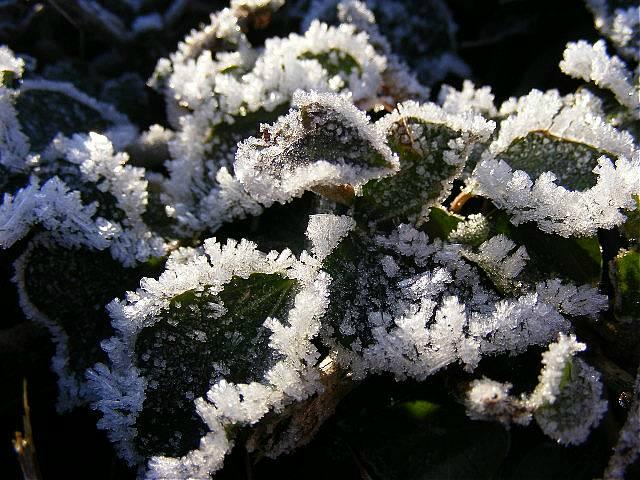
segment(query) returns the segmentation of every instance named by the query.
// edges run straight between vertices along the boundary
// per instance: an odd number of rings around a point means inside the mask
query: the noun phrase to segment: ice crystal
[[[600,87],[609,89],[613,92],[620,103],[635,111],[636,115],[640,117],[640,89],[631,83],[631,74],[626,68],[624,63],[616,56],[610,57],[606,52],[605,42],[600,40],[592,45],[584,41],[580,41],[576,43],[569,43],[565,51],[563,60],[560,64],[561,70],[570,76],[593,82]],[[636,16],[640,14],[640,10],[635,9]]]
[[[469,416],[474,419],[497,420],[505,424],[514,423],[526,425],[534,418],[544,433],[563,444],[579,444],[585,441],[591,429],[597,425],[607,408],[607,403],[602,398],[602,386],[599,373],[580,359],[572,358],[576,353],[585,349],[586,345],[576,341],[575,337],[560,334],[557,341],[549,346],[542,359],[543,366],[539,378],[539,382],[531,394],[514,397],[509,393],[512,385],[498,382],[485,378],[473,381],[467,394],[466,403]]]
[[[319,388],[317,372],[312,368],[319,355],[310,342],[320,328],[319,320],[326,308],[328,277],[313,266],[295,258],[288,251],[265,254],[258,251],[253,243],[229,241],[224,246],[212,239],[205,241],[203,251],[184,251],[168,263],[168,268],[157,280],[145,278],[136,292],[130,292],[124,301],[113,301],[109,308],[117,335],[103,344],[111,360],[110,368],[99,363],[88,375],[100,399],[94,406],[104,414],[100,423],[130,463],[138,463],[152,452],[181,451],[185,448],[171,447],[173,440],[161,447],[149,429],[163,429],[162,425],[153,426],[157,420],[145,415],[146,409],[153,408],[154,389],[158,388],[154,381],[166,382],[177,374],[169,360],[159,362],[146,356],[145,349],[151,347],[150,354],[162,342],[179,341],[181,320],[190,328],[193,322],[207,322],[201,328],[216,332],[220,339],[199,333],[198,341],[205,342],[198,355],[207,358],[206,343],[230,341],[224,332],[239,336],[238,341],[252,342],[251,338],[242,340],[240,325],[229,324],[230,315],[239,315],[238,322],[243,318],[238,302],[249,292],[244,290],[259,278],[299,286],[287,294],[292,299],[282,304],[281,318],[271,317],[268,312],[260,311],[257,318],[245,317],[244,322],[259,322],[254,326],[265,331],[268,347],[273,353],[262,368],[255,363],[247,373],[239,376],[231,358],[220,358],[217,365],[213,363],[200,392],[176,392],[182,409],[189,405],[207,427],[198,447],[179,457],[157,454],[149,462],[148,478],[199,477],[219,469],[232,444],[225,427],[232,424],[254,424],[271,409],[279,409],[291,401],[305,399]],[[149,439],[145,444],[136,440],[136,424],[139,434]],[[163,329],[174,333],[165,338],[158,336]],[[229,288],[236,292],[239,297],[231,296]],[[161,328],[156,335],[153,328]]]
[[[344,184],[360,186],[370,180],[391,174],[398,169],[398,159],[392,153],[379,131],[370,124],[366,115],[354,107],[348,98],[333,94],[308,93],[296,92],[292,103],[299,108],[280,118],[273,126],[263,126],[261,139],[252,137],[239,145],[236,157],[235,170],[238,177],[252,197],[267,205],[276,202],[284,203],[308,190],[318,186],[338,186]]]
[[[640,187],[640,153],[629,133],[616,130],[593,112],[588,95],[574,95],[563,100],[556,91],[546,92],[532,91],[529,95],[520,98],[514,106],[516,112],[501,122],[499,134],[474,170],[472,188],[491,198],[494,203],[512,214],[512,222],[516,224],[535,220],[541,230],[566,236],[575,235],[591,235],[599,228],[611,228],[623,222],[625,217],[620,210],[635,208],[633,195]]]
[[[129,158],[123,153],[114,153],[113,146],[106,137],[93,133],[89,135],[75,135],[70,139],[63,137],[57,138],[50,154],[53,160],[45,161],[36,169],[29,185],[19,190],[13,195],[5,193],[3,202],[0,206],[0,246],[7,248],[26,235],[33,225],[37,224],[49,231],[49,235],[57,244],[67,247],[83,246],[99,250],[109,248],[113,257],[127,266],[164,254],[164,241],[152,233],[142,220],[147,201],[147,182],[143,178],[143,170],[125,164]],[[51,177],[41,185],[37,176]],[[74,190],[61,177],[73,182]],[[63,154],[64,161],[54,159]]]

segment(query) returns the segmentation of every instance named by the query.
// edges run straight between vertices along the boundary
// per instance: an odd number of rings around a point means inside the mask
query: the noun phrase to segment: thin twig
[[[15,432],[15,437],[12,441],[14,450],[18,456],[18,460],[20,464],[23,474],[25,480],[41,480],[41,475],[36,456],[36,451],[33,439],[33,434],[30,417],[30,409],[28,401],[27,384],[26,379],[23,379],[23,424],[24,434],[21,432]]]

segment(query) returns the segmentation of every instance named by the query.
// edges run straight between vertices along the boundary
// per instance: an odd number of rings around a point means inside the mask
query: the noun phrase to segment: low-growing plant
[[[52,367],[58,378],[58,411],[87,405],[99,413],[98,427],[106,431],[120,457],[146,479],[208,478],[220,471],[233,448],[243,448],[259,457],[276,457],[308,443],[346,394],[377,375],[421,382],[443,372],[451,381],[451,396],[472,419],[524,426],[535,422],[544,434],[564,446],[584,443],[623,391],[633,395],[609,463],[601,466],[604,478],[621,478],[640,453],[640,377],[621,388],[610,378],[611,360],[598,356],[600,345],[618,350],[618,371],[637,367],[640,348],[640,157],[639,8],[631,2],[588,1],[604,38],[592,44],[582,40],[568,44],[559,67],[585,84],[572,94],[535,90],[496,106],[491,89],[465,81],[461,90],[445,85],[433,96],[429,87],[449,74],[468,75],[468,68],[454,53],[447,5],[436,1],[442,18],[437,27],[417,18],[399,30],[397,20],[383,14],[399,7],[399,2],[323,1],[231,0],[231,6],[211,15],[209,23],[191,32],[168,58],[160,58],[149,84],[165,98],[167,123],[143,131],[115,106],[81,91],[81,87],[38,74],[29,59],[0,47],[0,244],[13,262],[20,305],[27,318],[47,328],[56,346]],[[130,17],[102,7],[96,22],[123,40],[171,25],[171,11]],[[543,352],[538,376],[493,379],[484,359],[496,357],[507,361],[528,351]],[[429,50],[411,43],[411,29],[443,30]],[[600,248],[607,233],[619,236],[613,254]],[[123,92],[136,82],[128,77]]]

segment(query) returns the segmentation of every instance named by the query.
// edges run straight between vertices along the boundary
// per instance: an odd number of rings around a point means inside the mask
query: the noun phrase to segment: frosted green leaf
[[[640,187],[640,155],[631,133],[615,128],[602,117],[601,102],[586,90],[562,98],[555,89],[544,93],[534,90],[526,96],[504,102],[500,112],[509,116],[501,121],[499,133],[474,169],[469,189],[492,200],[495,205],[509,212],[513,223],[536,222],[539,230],[564,236],[593,236],[599,229],[609,229],[625,221],[621,210],[634,208],[634,196]]]
[[[236,156],[235,170],[239,180],[252,197],[267,205],[276,202],[284,203],[315,187],[340,186],[344,184],[359,186],[372,179],[388,175],[398,169],[398,161],[387,146],[383,137],[370,123],[366,115],[357,109],[348,98],[333,94],[325,94],[297,92],[292,103],[298,107],[272,125],[262,127],[262,138],[251,138],[240,144]]]
[[[143,406],[136,420],[137,435],[136,440],[137,449],[143,456],[160,455],[179,456],[197,448],[200,439],[206,431],[206,426],[195,410],[194,399],[205,396],[210,387],[222,377],[233,383],[249,383],[260,380],[280,356],[269,347],[270,330],[263,325],[267,317],[284,318],[296,293],[296,281],[274,274],[255,274],[245,279],[236,277],[217,294],[189,291],[174,297],[166,307],[156,315],[153,326],[143,329],[136,341],[135,351],[138,367],[147,384]]]
[[[525,170],[532,178],[536,178],[545,172],[552,171],[556,176],[558,184],[571,189],[580,191],[593,187],[596,183],[597,177],[592,171],[597,165],[598,158],[607,153],[588,145],[556,137],[548,132],[537,131],[529,133],[523,138],[517,139],[504,151],[499,154],[497,158],[506,162],[515,170]]]
[[[148,477],[202,478],[219,469],[232,446],[238,429],[255,424],[271,411],[280,412],[283,407],[296,400],[304,400],[321,389],[315,367],[320,354],[310,341],[320,330],[320,319],[326,309],[329,277],[318,269],[317,262],[303,252],[299,261],[290,251],[261,253],[253,242],[228,240],[225,246],[209,238],[200,249],[180,248],[169,257],[165,271],[157,278],[143,278],[136,292],[128,292],[125,301],[115,299],[108,307],[116,334],[102,344],[109,357],[109,365],[98,363],[87,374],[96,399],[93,406],[104,414],[98,425],[107,431],[123,459],[133,466],[148,463]]]
[[[486,139],[493,129],[493,124],[476,115],[461,115],[451,114],[434,104],[420,105],[414,102],[407,102],[398,106],[397,110],[381,119],[376,125],[386,137],[390,147],[400,157],[400,171],[392,176],[369,183],[363,187],[363,197],[356,200],[356,211],[365,218],[374,221],[392,220],[398,222],[409,220],[414,222],[419,218],[427,215],[429,207],[436,205],[447,197],[451,190],[453,180],[459,175],[475,143],[481,139]]]
[[[148,264],[134,268],[125,268],[110,256],[108,252],[83,249],[67,249],[36,240],[30,244],[25,253],[17,260],[15,281],[18,287],[21,305],[28,318],[44,326],[49,330],[56,347],[52,368],[58,376],[59,397],[57,406],[61,410],[66,410],[87,400],[88,395],[83,372],[98,361],[104,361],[106,357],[100,346],[100,342],[114,334],[105,306],[115,297],[122,295],[128,289],[134,288],[142,276],[152,274],[158,269],[159,264]]]

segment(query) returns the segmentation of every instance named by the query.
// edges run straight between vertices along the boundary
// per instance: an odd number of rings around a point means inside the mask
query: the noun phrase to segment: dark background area
[[[264,460],[252,466],[243,451],[233,453],[221,478],[258,479],[335,478],[385,480],[395,478],[468,478],[469,472],[482,472],[481,478],[591,478],[600,474],[608,453],[604,447],[614,427],[605,424],[594,433],[595,438],[580,448],[558,449],[534,427],[507,431],[498,426],[468,421],[459,405],[452,401],[447,376],[456,375],[455,368],[421,383],[407,382],[400,384],[389,378],[372,379],[350,393],[310,445],[276,461]],[[21,406],[22,378],[27,378],[35,442],[44,479],[125,479],[136,477],[116,458],[105,434],[95,428],[96,415],[85,408],[60,416],[55,413],[56,381],[48,366],[53,349],[46,332],[26,323],[19,308],[11,279],[13,250],[0,254],[0,380],[3,392],[0,402],[0,479],[22,479],[10,442],[14,431],[21,430]],[[574,90],[579,84],[561,73],[558,64],[567,41],[597,38],[591,15],[580,0],[505,0],[482,1],[448,0],[458,27],[458,53],[471,68],[476,85],[491,85],[499,103],[510,96],[525,94],[532,88],[558,88],[563,94]],[[176,42],[224,2],[193,2],[189,14],[170,31],[139,40],[136,45],[118,45],[61,12],[57,5],[65,2],[40,2],[44,8],[26,23],[26,17],[37,2],[25,1],[21,7],[3,19],[0,40],[16,51],[36,57],[40,70],[62,59],[68,59],[79,72],[97,83],[108,77],[134,70],[145,80],[152,72],[157,59],[175,50]],[[152,123],[165,123],[163,99],[148,88],[137,113],[126,112],[143,128]],[[532,352],[520,360],[506,359],[506,368],[516,376],[524,370],[535,372],[539,367],[539,352]],[[463,79],[450,77],[444,81],[460,88]],[[454,455],[456,463],[441,458],[444,451]],[[131,54],[115,55],[126,48]]]

